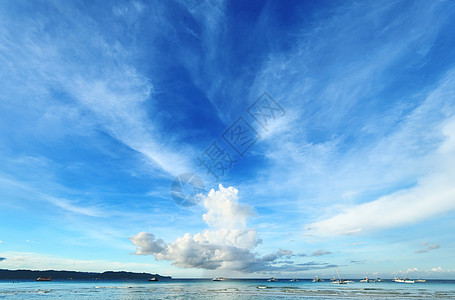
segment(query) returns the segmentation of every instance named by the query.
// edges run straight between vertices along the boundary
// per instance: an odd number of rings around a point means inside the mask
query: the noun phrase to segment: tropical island
[[[0,280],[18,280],[22,279],[25,280],[34,280],[39,277],[43,276],[52,278],[52,280],[143,280],[147,280],[154,277],[161,281],[166,280],[171,280],[172,276],[162,276],[158,274],[145,273],[138,273],[122,271],[106,271],[101,273],[93,272],[68,271],[52,270],[14,270],[0,269]]]

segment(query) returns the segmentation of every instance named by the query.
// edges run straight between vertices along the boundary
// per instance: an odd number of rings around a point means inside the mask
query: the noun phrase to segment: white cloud
[[[443,278],[439,276],[443,275],[448,279],[452,278],[451,275],[453,275],[454,270],[447,270],[440,266],[437,267],[435,267],[426,270],[415,267],[411,268],[409,268],[405,271],[401,270],[393,272],[390,274],[397,276],[395,275],[406,276],[403,274],[411,274],[408,276],[415,276],[431,278]]]
[[[368,243],[366,242],[357,242],[349,244],[344,244],[344,246],[353,246],[364,245]]]
[[[216,228],[246,228],[246,221],[248,217],[252,215],[252,209],[248,206],[239,204],[238,199],[238,190],[232,187],[227,188],[227,189],[220,185],[219,188],[219,192],[212,189],[202,203],[207,211],[202,217],[205,222],[211,227]]]
[[[279,249],[280,256],[281,255],[286,256],[290,256],[294,253],[290,250]]]
[[[76,202],[61,198],[52,197],[47,195],[42,194],[42,198],[59,207],[69,212],[74,213],[90,216],[94,217],[98,217],[103,215],[105,213],[102,213],[99,209],[92,207],[88,207],[79,205],[78,206]]]
[[[323,249],[319,249],[315,251],[310,255],[313,256],[321,256],[331,254],[331,252],[322,250]]]
[[[117,74],[112,74],[100,80],[87,80],[81,76],[71,80],[67,88],[79,101],[82,106],[92,111],[96,117],[97,122],[102,125],[109,134],[131,148],[145,156],[155,167],[175,176],[190,169],[188,159],[183,155],[165,145],[155,130],[154,126],[148,119],[145,112],[144,102],[150,97],[153,87],[133,70],[124,66],[125,70],[116,70]]]
[[[37,122],[46,139],[56,131],[60,133],[87,135],[87,132],[102,130],[128,147],[143,155],[153,168],[172,175],[177,175],[190,169],[190,162],[184,154],[190,150],[183,149],[174,141],[175,137],[166,136],[157,132],[157,118],[151,119],[148,113],[152,113],[152,98],[153,84],[130,64],[130,51],[118,41],[107,41],[97,24],[90,16],[81,14],[76,10],[54,3],[62,15],[58,20],[51,17],[27,19],[8,28],[0,37],[0,43],[7,45],[0,59],[0,63],[5,63],[5,74],[10,73],[4,82],[5,90],[2,98],[6,101],[15,101],[16,106],[27,112],[23,118],[29,124]],[[112,8],[118,14],[141,12],[145,7],[137,1],[124,8]],[[53,94],[57,90],[68,97],[64,101],[47,96]],[[46,27],[42,24],[52,24],[53,29],[51,33],[42,31]],[[60,18],[65,19],[67,25],[64,29],[60,25]],[[157,29],[148,34],[157,34],[161,31]],[[78,44],[76,48],[67,46]],[[13,82],[21,82],[20,86]],[[69,113],[75,115],[70,118]],[[57,129],[55,124],[61,125]],[[64,122],[69,119],[73,122]]]
[[[32,252],[0,252],[0,256],[7,258],[2,263],[2,268],[13,269],[50,270],[48,269],[61,270],[81,271],[90,272],[117,271],[147,272],[158,272],[160,267],[155,264],[128,262],[123,262],[103,260],[84,260],[72,259]]]
[[[406,271],[406,273],[411,273],[420,271],[419,270],[419,269],[415,267],[413,268],[408,268]]]
[[[420,178],[414,187],[398,191],[369,202],[357,205],[347,205],[337,214],[327,219],[309,224],[307,228],[309,235],[318,236],[353,235],[373,230],[389,228],[411,224],[451,211],[455,209],[455,188],[453,181],[455,169],[451,166],[455,165],[455,147],[453,141],[455,134],[455,118],[445,122],[442,126],[441,134],[446,137],[444,141],[436,151],[427,156],[426,161],[429,167],[426,175]]]
[[[343,212],[328,219],[310,224],[306,229],[310,230],[312,235],[318,235],[322,236],[343,234],[344,235],[353,235],[372,230],[390,228],[407,224],[412,224],[426,219],[455,209],[455,189],[447,176],[438,173],[438,176],[432,176],[421,181],[417,187],[394,193],[390,195],[382,197],[374,201],[344,209]]]
[[[432,83],[406,93],[402,98],[388,98],[387,93],[396,89],[395,85],[389,85],[391,72],[402,69],[402,58],[411,57],[413,63],[420,61],[420,57],[408,56],[410,49],[425,48],[432,43],[450,15],[446,13],[428,28],[421,20],[432,20],[442,5],[412,6],[413,18],[403,18],[399,14],[394,21],[405,38],[397,40],[395,34],[387,33],[378,40],[372,39],[369,44],[352,34],[362,28],[379,29],[378,16],[397,10],[394,3],[383,6],[370,5],[366,16],[364,5],[354,5],[343,11],[337,11],[336,18],[330,18],[314,27],[302,28],[301,39],[297,38],[294,49],[285,55],[272,52],[261,73],[257,75],[251,95],[266,89],[275,97],[279,97],[280,103],[289,113],[282,119],[290,122],[280,128],[280,134],[262,142],[268,143],[267,155],[271,168],[260,170],[261,183],[266,182],[268,189],[253,187],[254,193],[266,196],[288,194],[279,201],[258,201],[255,206],[274,206],[282,211],[286,206],[301,211],[302,218],[326,219],[340,211],[336,205],[347,205],[343,208],[389,193],[398,186],[407,186],[425,173],[425,161],[421,158],[429,152],[434,144],[434,125],[453,113],[453,81],[448,83],[449,90],[432,107],[421,107],[417,109],[419,116],[413,124],[405,124],[410,111],[422,101]],[[331,57],[339,67],[333,69],[333,64],[314,61]],[[373,109],[364,109],[370,102],[377,106]],[[297,115],[293,120],[289,119],[291,114]],[[343,28],[333,34],[335,28]],[[359,50],[365,53],[351,54]],[[416,26],[422,29],[415,33]],[[362,231],[359,227],[350,230]],[[353,18],[354,14],[363,17]]]
[[[440,244],[436,243],[434,244],[428,245],[428,242],[423,242],[422,245],[427,247],[423,248],[425,249],[420,249],[413,252],[416,253],[424,253],[428,252],[432,250],[438,249],[440,248]]]
[[[142,232],[130,239],[137,247],[136,255],[152,254],[158,260],[171,260],[175,266],[189,268],[199,268],[210,269],[225,268],[237,270],[246,268],[249,263],[256,260],[255,255],[249,251],[260,242],[255,229],[246,227],[247,217],[251,215],[252,208],[241,205],[238,201],[238,191],[232,187],[224,188],[221,184],[218,191],[212,189],[202,202],[207,211],[202,217],[210,229],[192,236],[188,233],[173,242],[166,244],[160,239],[156,240],[153,234]]]
[[[224,188],[220,183],[218,192],[212,189],[203,201],[203,205],[207,212],[203,215],[203,219],[209,228],[192,236],[188,233],[172,242],[166,243],[160,239],[156,239],[152,233],[141,232],[130,239],[137,248],[135,254],[140,255],[153,255],[156,260],[164,260],[171,261],[176,266],[185,268],[220,269],[247,272],[280,270],[285,271],[291,269],[295,271],[326,267],[327,263],[317,263],[313,265],[295,265],[291,264],[279,265],[279,259],[292,256],[292,251],[283,249],[261,257],[252,251],[261,241],[258,237],[255,228],[247,228],[247,218],[252,215],[252,208],[238,203],[238,190],[232,187]]]
[[[38,199],[43,200],[52,204],[68,212],[78,214],[95,217],[100,217],[106,214],[100,208],[79,203],[81,201],[69,200],[64,198],[56,197],[43,193],[32,187],[20,181],[8,178],[2,177],[0,173],[0,183],[5,183],[7,186],[12,187],[19,189],[23,192],[25,191],[27,195],[33,195],[33,201],[36,201]]]
[[[114,16],[119,17],[123,17],[128,16],[136,18],[145,8],[145,5],[137,1],[136,1],[129,3],[125,3],[121,5],[115,6],[112,9]]]

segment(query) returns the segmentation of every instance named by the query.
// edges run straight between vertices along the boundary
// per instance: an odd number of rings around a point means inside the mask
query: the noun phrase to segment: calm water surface
[[[406,284],[387,281],[375,283],[355,283],[343,285],[336,285],[326,282],[314,283],[309,280],[301,280],[293,283],[288,280],[280,280],[276,282],[268,282],[264,280],[228,280],[214,283],[210,280],[178,280],[154,282],[130,281],[59,281],[46,282],[22,281],[13,283],[9,281],[0,281],[0,299],[120,299],[299,299],[303,298],[318,299],[455,299],[455,281],[429,281],[425,283]]]

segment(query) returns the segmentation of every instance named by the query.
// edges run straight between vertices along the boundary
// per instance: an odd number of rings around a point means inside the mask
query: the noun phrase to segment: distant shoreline
[[[155,277],[161,280],[171,280],[172,276],[164,276],[157,274],[119,271],[91,272],[56,270],[25,270],[21,269],[17,270],[0,269],[0,280],[6,280],[35,279],[39,277],[50,277],[54,280],[128,280],[148,279]]]
[[[4,269],[0,269],[0,280],[35,280],[39,277],[51,277],[52,280],[147,280],[154,277],[161,281],[180,280],[187,281],[210,280],[213,278],[186,278],[188,277],[175,278],[168,276],[143,272],[144,273],[121,271],[87,272],[79,271],[55,270],[36,270],[18,269],[14,270]],[[227,278],[228,281],[237,281],[235,280],[248,281],[265,280],[269,278]],[[442,279],[430,278],[426,281],[455,281],[455,279]],[[307,281],[313,280],[313,278],[297,278],[298,280]],[[293,278],[276,278],[280,281],[285,281],[293,279]],[[358,281],[363,278],[347,278],[350,280]],[[381,278],[385,281],[389,281],[394,280],[391,278]],[[323,278],[328,282],[331,280],[328,278]]]

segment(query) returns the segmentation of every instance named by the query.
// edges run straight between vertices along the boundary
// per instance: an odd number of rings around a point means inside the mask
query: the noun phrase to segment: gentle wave
[[[52,292],[52,289],[37,289],[33,290],[16,290],[4,291],[0,291],[0,295],[10,295],[29,294],[43,294]]]
[[[129,286],[125,287],[121,286],[117,287],[99,286],[95,286],[95,289],[103,289],[101,288],[110,289],[129,289],[134,287]]]

